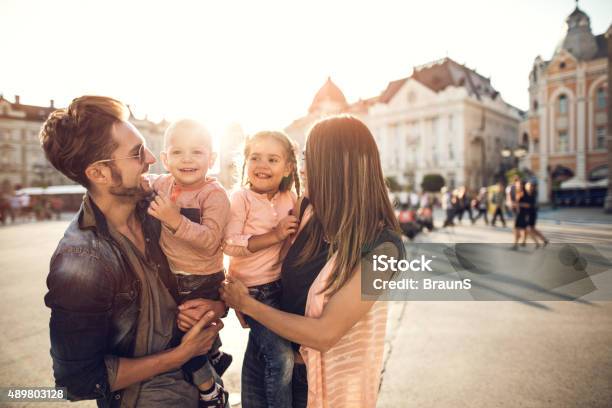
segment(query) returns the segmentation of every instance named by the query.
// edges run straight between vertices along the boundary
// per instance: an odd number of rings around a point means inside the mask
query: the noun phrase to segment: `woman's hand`
[[[250,298],[249,292],[247,287],[239,280],[229,277],[228,276],[220,290],[220,294],[221,298],[228,306],[233,308],[237,311],[244,311],[245,302]]]

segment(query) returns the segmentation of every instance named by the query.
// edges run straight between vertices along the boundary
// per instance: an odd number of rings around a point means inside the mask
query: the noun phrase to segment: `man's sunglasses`
[[[141,164],[144,164],[146,154],[145,153],[145,146],[143,143],[139,148],[138,153],[139,154],[125,157],[111,159],[107,159],[99,160],[91,164],[96,164],[110,162],[118,160],[137,158]]]

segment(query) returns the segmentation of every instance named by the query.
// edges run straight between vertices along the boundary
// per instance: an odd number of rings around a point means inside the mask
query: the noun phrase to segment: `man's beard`
[[[109,193],[113,195],[121,198],[125,200],[133,201],[138,202],[146,197],[151,193],[144,189],[140,181],[137,186],[133,187],[124,187],[122,180],[122,172],[118,169],[111,163],[110,167],[112,180],[116,184],[109,188]],[[148,172],[148,165],[147,168],[143,169],[143,173]]]

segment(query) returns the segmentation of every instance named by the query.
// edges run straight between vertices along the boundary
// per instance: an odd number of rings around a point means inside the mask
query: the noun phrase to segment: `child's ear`
[[[214,165],[217,158],[217,153],[215,152],[211,152],[209,158],[209,164],[208,166],[210,170]]]
[[[285,176],[283,177],[288,177],[293,171],[294,170],[294,166],[293,163],[287,162],[285,166],[285,171],[283,175]]]
[[[167,154],[164,150],[160,154],[160,159],[161,157],[162,164],[165,170],[169,172],[171,170],[169,170]]]

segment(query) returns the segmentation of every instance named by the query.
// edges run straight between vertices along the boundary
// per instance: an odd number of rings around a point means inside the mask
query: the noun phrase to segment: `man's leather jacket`
[[[119,407],[121,400],[121,391],[111,392],[107,375],[106,358],[133,357],[133,349],[139,315],[141,283],[131,268],[116,242],[111,238],[105,217],[88,196],[79,212],[66,231],[51,259],[50,270],[47,280],[48,292],[45,297],[45,303],[51,310],[50,329],[51,351],[56,386],[66,388],[70,400],[96,399],[100,407]],[[172,277],[167,261],[158,244],[161,228],[160,222],[146,213],[148,202],[144,201],[137,205],[136,213],[142,223],[147,253],[171,294],[177,299],[176,281]]]

